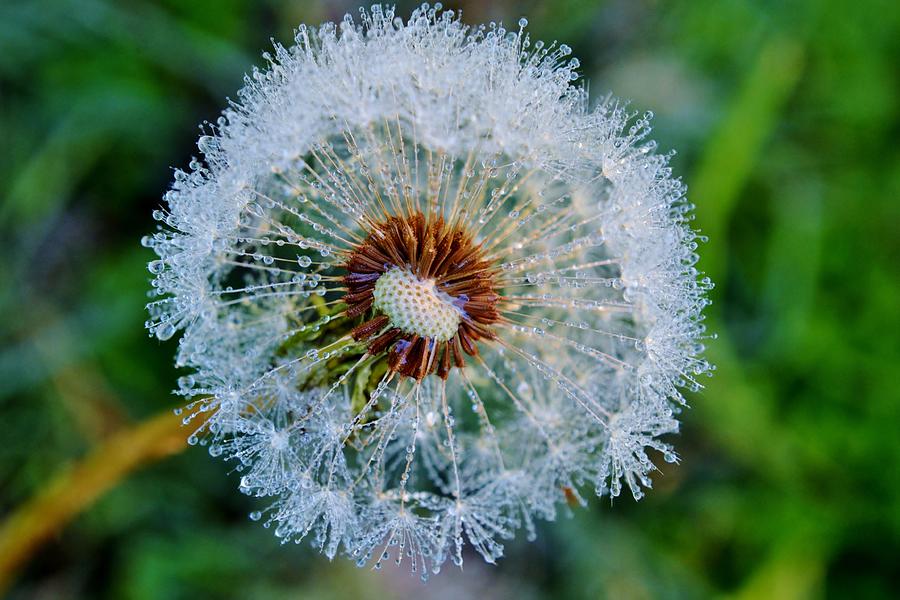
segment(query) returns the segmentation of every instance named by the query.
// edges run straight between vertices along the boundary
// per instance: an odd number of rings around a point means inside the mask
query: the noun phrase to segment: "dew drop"
[[[163,323],[156,328],[154,332],[157,338],[161,341],[165,341],[169,339],[174,335],[175,331],[175,327],[168,323]]]

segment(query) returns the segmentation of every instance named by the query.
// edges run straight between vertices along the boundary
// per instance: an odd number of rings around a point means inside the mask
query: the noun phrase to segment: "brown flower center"
[[[416,212],[410,216],[391,217],[374,225],[367,237],[352,250],[343,266],[347,271],[344,281],[348,289],[343,299],[348,317],[368,316],[350,332],[356,341],[366,340],[368,353],[372,355],[387,353],[389,368],[393,371],[419,380],[434,372],[446,380],[451,368],[465,366],[464,355],[477,356],[479,339],[494,339],[494,334],[490,326],[500,320],[496,306],[499,297],[494,285],[498,271],[483,255],[481,247],[460,226],[449,226],[441,216]]]

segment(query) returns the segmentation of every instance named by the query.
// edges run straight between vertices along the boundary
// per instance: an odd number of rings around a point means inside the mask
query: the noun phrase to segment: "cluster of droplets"
[[[699,378],[713,369],[703,358],[705,292],[712,286],[696,269],[698,236],[689,228],[690,209],[683,186],[648,137],[650,115],[637,116],[611,99],[590,110],[568,46],[530,41],[522,19],[516,32],[497,25],[468,28],[452,12],[423,6],[405,22],[377,5],[354,21],[298,29],[294,47],[277,46],[266,70],[253,70],[236,102],[197,144],[204,157],[177,175],[163,207],[154,213],[160,228],[141,242],[159,255],[148,267],[153,277],[147,329],[161,341],[182,330],[175,363],[192,371],[179,380],[178,392],[190,400],[182,419],[194,432],[188,439],[234,465],[241,492],[269,500],[251,515],[285,542],[308,539],[330,558],[342,553],[365,565],[394,560],[425,576],[449,560],[461,566],[466,546],[493,563],[520,527],[533,540],[536,520],[553,520],[562,506],[585,503],[585,488],[615,498],[626,485],[636,499],[652,484],[653,454],[673,463],[678,457],[661,436],[677,432],[683,389],[700,389]],[[413,212],[442,218],[470,236],[495,269],[497,323],[449,376],[403,377],[350,334],[364,316],[346,314],[344,262],[378,222]],[[467,322],[466,301],[411,276],[408,265],[389,265],[370,312],[442,342]]]

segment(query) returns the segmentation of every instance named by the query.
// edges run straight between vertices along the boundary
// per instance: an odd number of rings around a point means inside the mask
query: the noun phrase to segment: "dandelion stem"
[[[181,419],[168,410],[131,427],[122,429],[100,444],[79,462],[62,470],[48,484],[29,500],[12,512],[0,526],[0,596],[8,588],[17,570],[52,536],[125,477],[138,468],[182,451],[187,445]],[[209,418],[208,412],[197,418]]]

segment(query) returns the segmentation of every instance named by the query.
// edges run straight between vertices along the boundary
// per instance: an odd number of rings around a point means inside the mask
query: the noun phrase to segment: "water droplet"
[[[175,327],[168,323],[164,323],[158,326],[157,326],[154,332],[157,338],[161,341],[165,341],[169,339],[174,335],[175,331]]]

